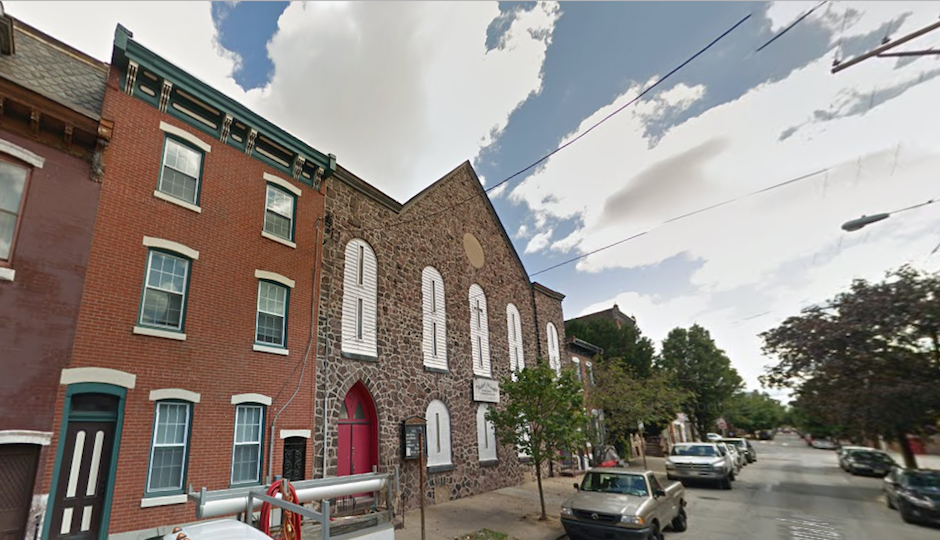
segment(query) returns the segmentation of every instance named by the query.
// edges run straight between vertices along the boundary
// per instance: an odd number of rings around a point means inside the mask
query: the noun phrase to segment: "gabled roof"
[[[534,290],[552,298],[562,301],[565,297],[565,295],[559,292],[553,290],[537,282],[532,282],[532,286]]]
[[[611,308],[566,320],[566,323],[574,321],[604,318],[610,319],[622,323],[626,323],[628,322],[635,325],[636,321],[634,317],[625,314],[620,311],[618,305],[614,304]]]

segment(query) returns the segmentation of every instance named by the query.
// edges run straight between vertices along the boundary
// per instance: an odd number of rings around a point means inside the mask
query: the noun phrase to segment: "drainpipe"
[[[303,359],[302,368],[296,389],[290,398],[274,417],[271,426],[271,431],[269,439],[269,451],[268,472],[266,480],[266,484],[271,484],[273,480],[273,456],[276,424],[281,414],[285,411],[295,398],[300,391],[305,372],[306,366],[316,334],[316,308],[317,300],[316,289],[312,289],[311,294],[311,324],[308,342]],[[321,231],[320,226],[322,217],[317,219],[315,226],[317,233],[317,239],[314,254],[314,259],[315,265],[312,283],[317,278],[320,262]]]

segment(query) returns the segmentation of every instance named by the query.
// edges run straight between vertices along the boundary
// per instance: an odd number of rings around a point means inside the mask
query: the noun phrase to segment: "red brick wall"
[[[55,396],[61,369],[67,364],[71,351],[94,225],[100,185],[90,179],[89,163],[5,130],[0,132],[0,138],[46,158],[43,167],[32,169],[11,266],[15,272],[14,282],[0,281],[0,382],[0,430],[52,430]]]
[[[103,114],[114,118],[116,126],[112,142],[105,155],[105,173],[86,286],[71,367],[91,366],[116,369],[137,375],[136,388],[128,391],[109,532],[116,533],[196,520],[193,503],[142,509],[154,416],[154,403],[148,398],[151,389],[180,388],[201,393],[201,402],[195,405],[186,483],[198,488],[220,489],[229,487],[235,408],[231,403],[232,394],[259,393],[275,398],[267,410],[263,460],[266,474],[271,421],[297,387],[299,368],[311,336],[311,310],[318,286],[317,220],[322,216],[325,196],[181,121],[119,91],[118,74],[111,71]],[[132,334],[137,322],[147,258],[144,235],[175,241],[199,251],[199,259],[193,262],[185,315],[185,342]],[[164,135],[158,125],[163,121],[185,130],[213,147],[204,159],[200,201],[201,214],[153,197],[159,176]],[[297,281],[290,293],[287,335],[288,357],[253,351],[257,293],[256,269],[275,272]],[[296,250],[262,237],[265,195],[264,171],[281,177],[304,190],[297,200]],[[279,418],[277,429],[314,429],[315,343],[313,344],[300,391],[288,410]],[[273,474],[281,473],[283,441],[275,434]],[[312,443],[307,445],[307,476],[311,477]],[[61,415],[64,388],[59,388],[57,414]],[[51,471],[47,471],[45,491],[51,482]]]

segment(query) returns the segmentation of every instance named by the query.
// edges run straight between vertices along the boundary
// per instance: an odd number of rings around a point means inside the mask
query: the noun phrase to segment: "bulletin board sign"
[[[423,452],[426,457],[427,453],[427,445],[426,422],[424,418],[416,416],[404,420],[402,424],[402,451],[403,459],[408,460],[415,460],[420,459],[421,453],[421,448],[418,441],[423,441]]]

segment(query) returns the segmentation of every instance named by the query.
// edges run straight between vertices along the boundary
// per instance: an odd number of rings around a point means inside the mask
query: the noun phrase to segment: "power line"
[[[638,101],[675,74],[707,51],[739,27],[753,15],[748,14],[720,35],[672,70],[645,89],[637,96],[604,117],[570,140],[560,145],[555,149],[494,185],[483,190],[482,194],[488,193],[500,187],[544,162],[554,155],[577,142],[596,128]],[[416,222],[449,212],[453,209],[477,198],[481,194],[476,194],[453,204],[440,210],[406,220],[402,220],[395,223],[363,230],[384,230]]]
[[[768,46],[786,33],[810,15],[819,8],[828,3],[828,0],[824,0],[798,18],[792,23],[774,36],[768,41],[756,49],[755,53],[759,52]]]
[[[589,256],[646,235],[667,224],[691,217],[698,214],[748,198],[790,185],[822,174],[830,170],[826,168],[767,187],[712,205],[668,219],[650,229],[617,241],[586,253],[561,262],[533,273],[529,275],[530,279],[535,276],[585,258]]]

